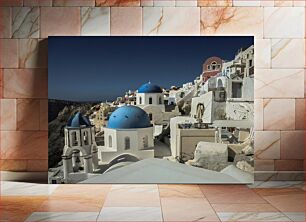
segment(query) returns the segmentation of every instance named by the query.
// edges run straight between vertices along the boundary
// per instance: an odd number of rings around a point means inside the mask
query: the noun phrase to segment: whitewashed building
[[[129,155],[134,157],[138,159],[153,158],[154,156],[154,151],[153,126],[151,125],[149,117],[145,111],[140,108],[136,106],[129,105],[125,105],[118,108],[112,113],[110,117],[107,125],[104,129],[104,139],[105,143],[104,146],[99,147],[99,158],[103,164],[108,164],[109,162],[122,155]]]
[[[89,119],[78,112],[73,116],[69,119],[64,131],[65,139],[65,144],[62,157],[63,165],[64,179],[66,182],[76,180],[82,176],[86,178],[88,174],[94,172],[98,167],[98,153],[97,146],[95,140],[95,127],[90,123]]]

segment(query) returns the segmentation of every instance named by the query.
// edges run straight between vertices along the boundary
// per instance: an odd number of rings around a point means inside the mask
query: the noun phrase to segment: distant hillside
[[[100,102],[94,102],[88,101],[90,102],[81,102],[71,101],[61,100],[53,99],[49,99],[48,102],[48,122],[50,122],[54,120],[58,115],[58,113],[64,109],[66,105],[67,106],[80,106],[84,104],[95,104]]]

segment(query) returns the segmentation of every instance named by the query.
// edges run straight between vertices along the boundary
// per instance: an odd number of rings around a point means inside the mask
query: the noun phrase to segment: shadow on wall
[[[6,114],[1,113],[0,123],[1,127],[1,171],[3,171],[1,175],[1,180],[6,180],[28,182],[38,182],[47,183],[48,157],[48,101],[47,103],[48,95],[48,39],[41,40],[33,39],[23,39],[19,41],[19,56],[18,65],[19,69],[6,69],[2,79],[2,93],[1,98],[5,97],[6,101],[12,102],[13,106],[7,106],[7,108],[3,108]],[[3,123],[3,119],[7,119],[14,114],[14,122],[10,121]],[[13,109],[17,111],[12,115]]]

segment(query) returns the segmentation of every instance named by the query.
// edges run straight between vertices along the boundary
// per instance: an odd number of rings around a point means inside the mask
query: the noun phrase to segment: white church
[[[122,155],[129,154],[139,159],[154,158],[154,149],[153,126],[151,125],[149,117],[147,113],[139,107],[131,105],[126,105],[118,108],[112,113],[110,117],[107,125],[104,129],[104,135],[105,145],[99,148],[99,158],[103,164],[107,164],[116,158]]]
[[[163,90],[157,85],[156,85],[149,82],[139,87],[136,93],[136,106],[140,107],[141,108],[148,113],[151,122],[155,124],[156,123],[160,122],[163,117],[163,113],[165,112],[164,97]]]
[[[64,180],[71,180],[78,175],[87,176],[98,169],[99,163],[103,165],[110,165],[123,158],[127,163],[131,158],[134,160],[141,160],[149,158],[154,158],[154,120],[162,119],[165,112],[164,97],[163,91],[160,87],[149,82],[139,87],[136,93],[136,105],[124,105],[117,108],[109,117],[107,125],[103,128],[104,134],[104,146],[97,146],[95,140],[95,130],[88,118],[78,113],[70,118],[65,129],[65,145],[62,157],[63,162]]]

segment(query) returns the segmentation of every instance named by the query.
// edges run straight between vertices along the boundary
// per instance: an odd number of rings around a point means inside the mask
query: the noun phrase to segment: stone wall
[[[298,179],[299,172],[303,171],[305,126],[305,89],[305,1],[299,0],[162,0],[0,0],[0,70],[1,140],[1,170],[29,172],[47,171],[48,140],[47,115],[47,37],[57,35],[83,36],[88,35],[195,35],[255,35],[255,142],[256,158],[255,167],[257,179]],[[276,172],[281,172],[277,178],[272,176]]]

